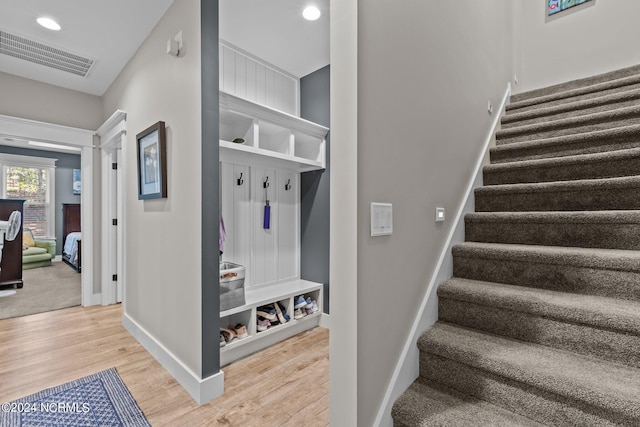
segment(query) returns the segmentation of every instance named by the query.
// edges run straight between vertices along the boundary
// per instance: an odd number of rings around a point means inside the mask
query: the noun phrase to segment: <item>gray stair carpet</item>
[[[476,212],[465,216],[465,242],[453,247],[453,277],[438,286],[438,322],[422,334],[417,344],[420,354],[420,377],[393,403],[392,416],[396,427],[425,426],[640,426],[640,65],[616,71],[512,96],[496,136],[496,146],[490,150],[490,164],[483,168],[484,185],[474,191]]]

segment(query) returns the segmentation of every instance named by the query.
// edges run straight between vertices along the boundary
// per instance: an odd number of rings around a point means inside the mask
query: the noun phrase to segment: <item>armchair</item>
[[[55,239],[35,239],[30,229],[25,227],[23,230],[23,250],[22,254],[23,266],[23,270],[51,265],[51,260],[55,257],[56,245]]]

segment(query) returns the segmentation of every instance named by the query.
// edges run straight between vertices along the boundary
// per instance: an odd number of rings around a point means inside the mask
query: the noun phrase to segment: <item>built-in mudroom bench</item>
[[[246,83],[238,84],[238,79],[246,79],[246,70],[250,63],[258,71],[262,68],[269,72],[268,65],[236,52],[227,46],[221,46],[220,137],[220,178],[221,212],[225,233],[221,257],[221,327],[229,329],[239,325],[246,326],[246,333],[227,342],[220,349],[220,359],[223,366],[301,332],[319,325],[323,309],[323,284],[302,280],[300,274],[300,173],[325,169],[326,136],[329,129],[301,118],[294,114],[298,110],[297,85],[285,93],[288,97],[286,102],[278,101],[288,112],[270,105],[266,97],[261,103],[245,92],[241,94],[226,92],[225,88],[249,87]],[[258,324],[265,307],[273,307],[287,314],[288,320],[268,327]],[[233,303],[222,294],[229,290],[225,286],[244,280],[244,294],[237,288]],[[300,296],[315,304],[314,310],[296,312],[295,306]],[[243,73],[230,72],[229,63],[237,64],[239,60],[233,57],[242,57]],[[270,70],[277,76],[278,71]],[[279,76],[284,80],[289,76]]]

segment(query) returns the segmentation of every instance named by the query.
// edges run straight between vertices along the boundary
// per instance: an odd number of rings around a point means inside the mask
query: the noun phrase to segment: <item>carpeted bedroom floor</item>
[[[23,277],[24,285],[22,289],[16,289],[16,295],[0,298],[0,319],[16,317],[55,310],[80,305],[81,301],[81,275],[63,262],[54,262],[51,266],[32,269],[23,271]]]

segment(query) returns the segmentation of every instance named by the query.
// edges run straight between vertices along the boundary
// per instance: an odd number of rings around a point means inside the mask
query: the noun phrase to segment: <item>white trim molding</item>
[[[53,143],[57,143],[79,147],[88,146],[93,147],[93,139],[94,131],[76,128],[31,120],[22,118],[0,115],[0,134],[11,137],[15,137],[19,139],[27,139],[30,141],[36,141]]]
[[[101,285],[101,305],[114,304],[121,301],[123,292],[125,278],[122,266],[124,261],[123,250],[124,229],[125,225],[123,208],[125,200],[123,192],[124,188],[122,184],[124,171],[123,164],[114,170],[111,164],[118,163],[119,153],[126,142],[126,112],[118,110],[95,132],[100,138],[101,164],[101,195],[102,199],[101,220]],[[113,219],[117,219],[117,225],[114,230]],[[117,279],[113,280],[114,273]]]
[[[69,147],[74,147],[80,149],[81,159],[81,179],[84,187],[87,191],[83,191],[81,195],[81,222],[83,246],[82,261],[82,294],[81,305],[86,306],[95,305],[96,298],[93,292],[93,241],[94,236],[93,221],[93,167],[94,131],[10,116],[0,115],[0,135],[21,140],[58,144]]]
[[[424,295],[418,312],[405,342],[376,417],[374,426],[392,426],[391,409],[394,402],[419,376],[419,352],[416,343],[421,334],[437,321],[437,285],[452,277],[453,271],[453,258],[451,250],[454,245],[464,241],[464,218],[465,214],[474,212],[475,206],[473,194],[475,188],[482,186],[482,167],[496,129],[503,111],[509,100],[511,93],[511,87],[508,83],[500,106],[488,131],[483,147],[478,156],[475,167],[466,188],[465,194],[456,214],[452,227],[442,248],[439,258]]]
[[[223,394],[224,390],[224,374],[221,370],[217,373],[209,377],[202,379],[181,361],[161,343],[140,325],[126,314],[124,314],[122,323],[126,330],[168,371],[182,386],[199,405],[205,404],[214,398]]]

